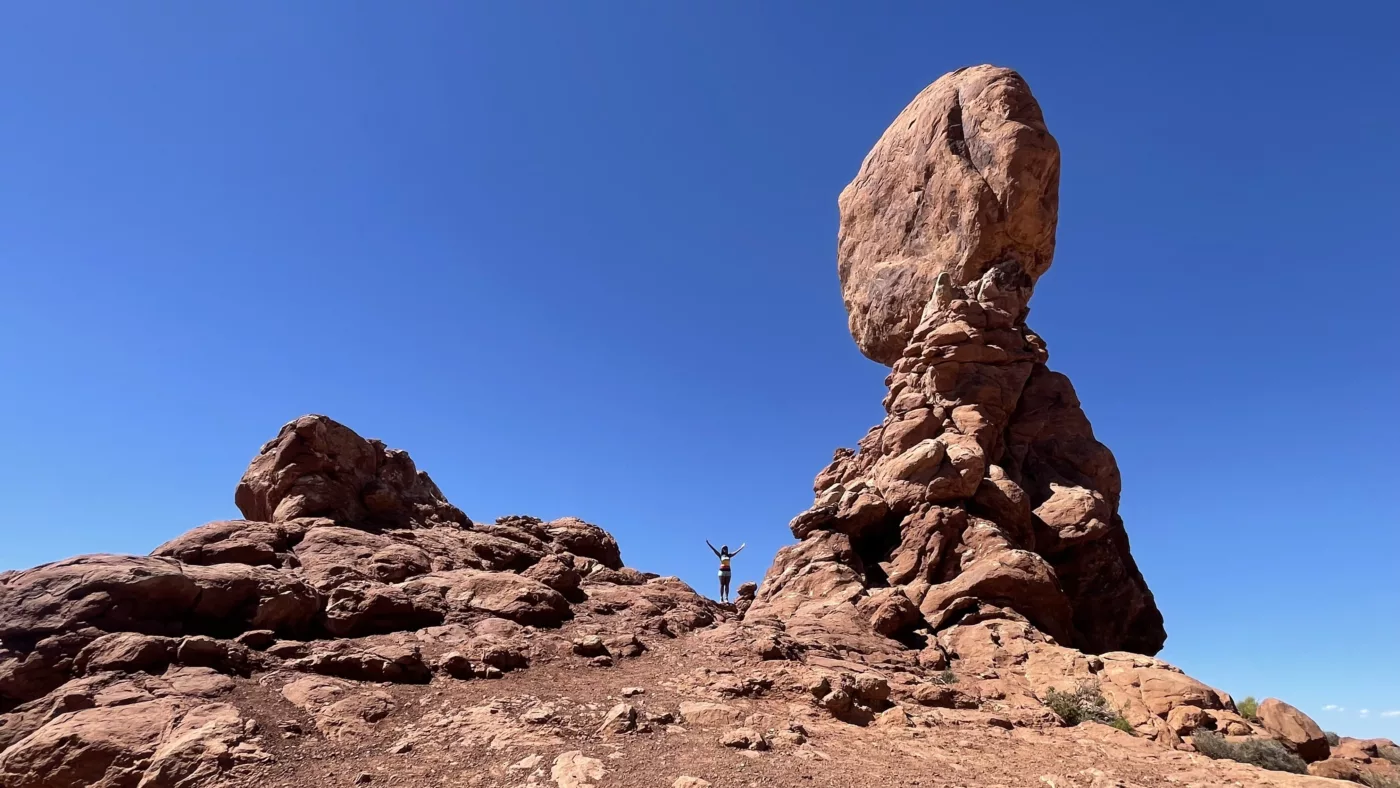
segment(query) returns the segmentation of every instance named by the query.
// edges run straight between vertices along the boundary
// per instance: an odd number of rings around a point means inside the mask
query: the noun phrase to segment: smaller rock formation
[[[753,603],[757,592],[757,584],[751,581],[747,581],[739,585],[736,592],[736,596],[735,607],[737,615],[742,618]]]
[[[350,429],[324,417],[308,416],[286,424],[274,439],[265,444],[240,481],[234,501],[249,520],[276,523],[305,518],[321,518],[367,531],[389,528],[466,527],[472,522],[447,501],[428,475],[418,469],[405,451],[387,448],[381,441],[363,439]]]
[[[1275,698],[1267,698],[1259,704],[1257,713],[1260,722],[1266,731],[1271,734],[1286,747],[1307,762],[1321,761],[1329,758],[1330,748],[1325,734],[1315,721],[1295,707]]]
[[[324,416],[307,416],[287,424],[258,454],[238,485],[235,499],[246,519],[206,523],[158,547],[150,556],[87,555],[0,576],[0,782],[22,788],[62,785],[194,786],[267,756],[244,736],[245,722],[234,707],[209,701],[233,687],[231,678],[288,671],[307,675],[284,685],[282,695],[311,715],[324,735],[336,739],[361,736],[396,708],[391,693],[358,688],[355,682],[427,683],[436,671],[455,680],[487,678],[567,655],[570,635],[539,635],[574,624],[602,649],[594,664],[636,657],[646,650],[643,638],[670,638],[713,623],[721,610],[680,581],[625,568],[617,543],[604,529],[571,517],[552,521],[513,515],[490,525],[475,523],[451,504],[406,453],[366,439]]]
[[[1309,763],[1308,772],[1313,776],[1352,781],[1372,786],[1400,785],[1400,748],[1387,739],[1360,740],[1348,737],[1340,737],[1336,746],[1331,747],[1327,758]]]

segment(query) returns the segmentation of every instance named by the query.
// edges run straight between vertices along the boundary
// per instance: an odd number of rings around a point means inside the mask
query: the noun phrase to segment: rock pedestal
[[[947,75],[922,92],[885,133],[842,194],[838,267],[853,336],[864,354],[891,367],[883,422],[860,440],[857,450],[840,449],[815,481],[816,503],[790,523],[799,543],[780,551],[745,620],[778,622],[798,640],[862,652],[927,643],[928,637],[969,617],[1001,616],[1028,622],[1060,644],[1096,653],[1121,650],[1154,655],[1166,641],[1162,618],[1132,557],[1118,507],[1121,483],[1114,457],[1096,438],[1067,377],[1048,369],[1046,344],[1026,323],[1035,282],[1051,266],[1058,199],[1059,151],[1027,86],[1014,71],[982,65]]]

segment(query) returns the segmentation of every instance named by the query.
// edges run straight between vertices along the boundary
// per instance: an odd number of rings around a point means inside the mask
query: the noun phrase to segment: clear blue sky
[[[926,83],[959,66],[989,61],[1023,71],[1063,149],[1062,209],[1057,262],[1038,289],[1032,319],[1124,470],[1123,517],[1171,633],[1165,657],[1234,694],[1281,695],[1341,733],[1400,736],[1400,631],[1400,532],[1395,503],[1400,154],[1395,4],[1173,3],[1154,11],[1115,4],[745,2],[132,3],[8,4],[0,14],[0,463],[0,568],[22,567],[85,551],[143,551],[201,522],[236,516],[231,492],[246,463],[285,420],[319,411],[410,452],[459,506],[481,521],[506,513],[582,516],[614,531],[631,565],[679,576],[712,594],[712,559],[701,540],[751,545],[736,563],[737,580],[759,579],[835,446],[850,446],[879,418],[884,370],[860,356],[847,334],[835,275],[836,196],[889,121]]]

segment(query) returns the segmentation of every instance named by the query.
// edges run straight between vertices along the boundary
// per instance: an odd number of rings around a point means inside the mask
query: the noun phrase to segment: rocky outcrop
[[[1063,645],[1098,653],[1120,650],[1152,655],[1165,643],[1162,618],[1132,557],[1118,507],[1121,482],[1112,454],[1097,440],[1068,379],[1048,368],[1045,342],[1026,324],[1034,283],[1050,266],[1057,208],[1058,152],[1031,94],[1019,74],[982,65],[945,76],[919,95],[882,137],[842,196],[838,267],[854,337],[864,353],[894,368],[886,380],[885,419],[852,449],[840,449],[815,481],[815,505],[790,523],[799,544],[781,550],[744,618],[778,626],[810,645],[864,654],[926,644],[932,635],[969,618],[996,615],[1028,622]]]
[[[1315,721],[1295,707],[1275,698],[1267,698],[1259,704],[1257,714],[1262,727],[1290,750],[1308,762],[1321,761],[1329,758],[1330,748],[1325,733]]]
[[[1400,750],[1391,740],[1381,739],[1362,740],[1348,737],[1340,737],[1336,746],[1329,747],[1329,754],[1323,759],[1309,763],[1308,772],[1314,776],[1345,780],[1371,785],[1391,785],[1400,784]],[[1321,749],[1313,745],[1313,754],[1318,754]],[[1302,738],[1312,739],[1309,730]]]
[[[359,691],[351,682],[427,683],[436,672],[455,681],[491,677],[569,655],[570,634],[540,635],[567,625],[588,633],[603,649],[591,662],[606,665],[645,653],[647,638],[670,638],[713,623],[721,610],[675,578],[656,577],[624,566],[616,540],[603,529],[572,517],[553,521],[513,515],[490,525],[475,523],[449,502],[406,453],[365,438],[324,416],[305,416],[287,425],[261,450],[238,485],[235,499],[246,519],[208,523],[158,547],[150,556],[87,555],[0,576],[0,779],[7,785],[194,786],[267,756],[247,739],[237,708],[207,701],[233,687],[231,677],[301,673],[308,678],[287,683],[283,695],[308,712],[328,737],[358,736],[394,710],[393,697],[381,691]]]
[[[1102,695],[1108,708],[1125,720],[1137,733],[1173,746],[1200,727],[1236,736],[1267,735],[1240,717],[1230,696],[1189,676],[1178,668],[1154,657],[1121,651],[1093,655],[1062,646],[1026,621],[1016,621],[997,615],[981,621],[959,623],[940,633],[933,647],[946,656],[960,674],[971,677],[958,687],[976,699],[1029,709],[1039,708],[1052,691],[1071,694],[1087,687]]]
[[[307,416],[286,424],[275,438],[264,445],[245,473],[236,490],[235,503],[249,520],[278,523],[305,517],[320,518],[366,530],[443,526],[464,527],[472,524],[465,514],[447,501],[428,475],[418,469],[405,451],[386,448],[381,441],[364,439],[345,426],[324,417]]]

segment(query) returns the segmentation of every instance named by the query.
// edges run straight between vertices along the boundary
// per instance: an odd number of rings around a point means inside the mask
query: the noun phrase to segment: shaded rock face
[[[840,449],[815,481],[816,504],[790,523],[800,543],[781,550],[745,618],[782,624],[797,639],[862,652],[925,644],[930,636],[971,616],[999,615],[1029,622],[1061,644],[1097,653],[1119,650],[1155,654],[1165,642],[1162,618],[1132,557],[1118,509],[1121,481],[1112,453],[1096,440],[1068,378],[1047,368],[1047,346],[1026,324],[1034,284],[1051,263],[1057,205],[1058,151],[1031,93],[1017,73],[981,65],[945,76],[920,94],[880,139],[840,199],[839,271],[853,335],[865,354],[894,368],[886,380],[885,419],[859,442],[859,450]]]

